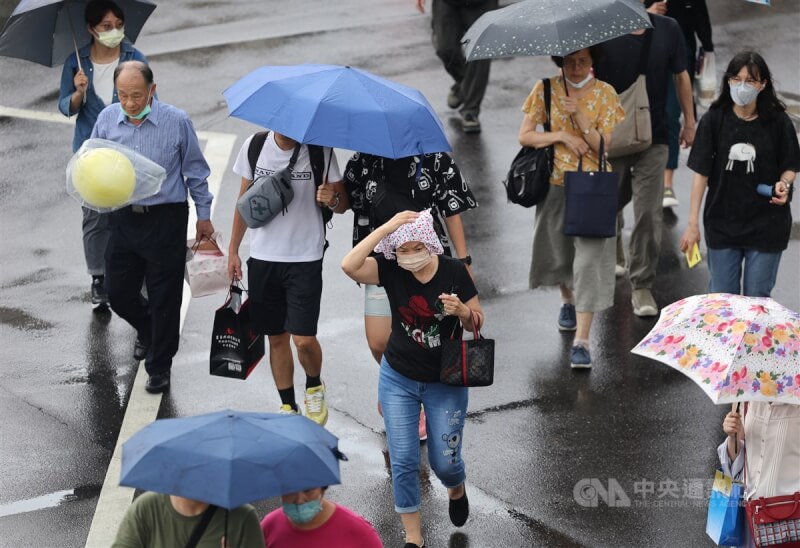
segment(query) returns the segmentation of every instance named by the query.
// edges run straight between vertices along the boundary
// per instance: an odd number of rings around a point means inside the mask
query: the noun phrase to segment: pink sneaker
[[[422,441],[428,440],[427,439],[426,421],[424,409],[421,408],[418,428],[419,440]]]

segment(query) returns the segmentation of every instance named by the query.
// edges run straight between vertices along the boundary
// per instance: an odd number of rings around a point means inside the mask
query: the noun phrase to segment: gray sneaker
[[[463,132],[468,134],[473,133],[481,133],[481,125],[476,114],[470,113],[466,114],[462,114],[462,128]]]
[[[649,288],[643,288],[639,289],[634,289],[632,293],[632,305],[634,314],[640,317],[647,317],[656,316],[658,313],[658,307],[654,298]]]
[[[448,93],[447,100],[447,106],[452,109],[456,109],[462,105],[463,101],[459,93],[451,89],[452,90]]]

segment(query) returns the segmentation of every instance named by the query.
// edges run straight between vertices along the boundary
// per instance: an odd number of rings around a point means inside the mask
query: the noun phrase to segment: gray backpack
[[[249,228],[258,228],[266,225],[280,213],[285,214],[288,210],[288,206],[295,195],[291,185],[292,171],[298,157],[302,144],[298,143],[295,148],[287,167],[270,174],[257,177],[239,198],[236,205],[239,213]]]

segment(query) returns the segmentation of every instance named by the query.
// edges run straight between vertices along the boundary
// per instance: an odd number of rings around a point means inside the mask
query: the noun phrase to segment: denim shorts
[[[375,285],[365,284],[365,296],[364,315],[376,317],[391,317],[391,311],[387,294],[384,287]]]

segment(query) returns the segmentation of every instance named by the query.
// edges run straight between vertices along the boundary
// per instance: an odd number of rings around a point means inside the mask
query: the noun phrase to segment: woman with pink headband
[[[381,364],[378,391],[386,429],[396,510],[400,515],[406,534],[406,548],[418,548],[424,545],[421,531],[419,470],[420,460],[417,425],[420,403],[425,406],[428,441],[428,455],[431,468],[448,490],[450,519],[454,525],[461,527],[469,516],[469,505],[464,485],[465,467],[460,455],[468,401],[468,389],[439,383],[442,338],[449,337],[460,326],[471,332],[474,318],[480,328],[484,322],[477,291],[465,265],[457,259],[442,255],[443,248],[434,228],[430,209],[420,212],[404,211],[376,229],[351,250],[342,261],[342,268],[349,277],[360,283],[382,285],[386,289],[392,314],[392,330]],[[370,257],[373,250],[383,256]]]

